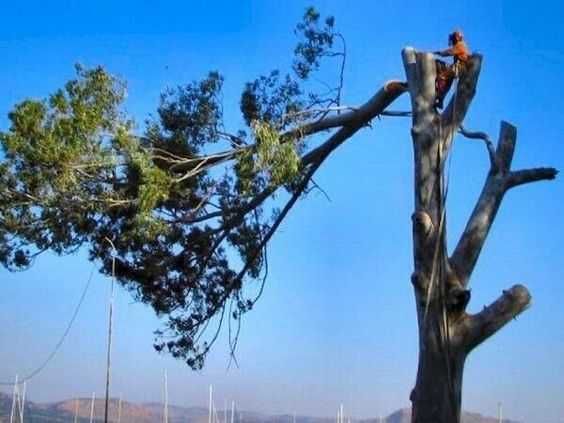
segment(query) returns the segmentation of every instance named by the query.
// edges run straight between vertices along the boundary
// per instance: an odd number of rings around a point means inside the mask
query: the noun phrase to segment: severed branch
[[[323,114],[325,115],[331,112],[335,112],[339,113],[343,111],[357,111],[358,107],[338,105],[339,106],[329,106],[321,108],[312,108],[306,109],[299,111],[286,114],[283,117],[283,119],[290,118],[294,118],[298,116],[307,115]]]
[[[375,94],[364,104],[348,112],[323,118],[323,119],[308,123],[298,128],[293,129],[285,133],[281,137],[283,140],[289,138],[293,139],[297,136],[303,137],[334,128],[358,124],[358,122],[362,122],[366,124],[376,117],[403,93],[407,91],[405,84],[399,81],[389,81]]]
[[[452,265],[458,278],[464,286],[468,285],[470,278],[504,195],[509,189],[522,184],[544,180],[550,180],[555,178],[557,170],[553,168],[542,168],[514,171],[510,170],[516,143],[516,127],[502,120],[497,150],[495,154],[496,167],[491,169],[486,179],[484,186],[464,231],[450,259]]]
[[[468,315],[460,324],[464,329],[460,332],[464,334],[463,346],[467,352],[473,349],[490,337],[509,322],[529,307],[531,299],[531,295],[525,286],[521,285],[515,285],[508,290],[504,290],[502,295],[498,299],[478,313],[472,315]]]
[[[281,223],[300,197],[306,190],[314,174],[321,165],[335,149],[360,129],[362,126],[359,122],[358,126],[344,127],[332,135],[324,144],[325,148],[317,149],[316,153],[308,156],[307,160],[302,159],[302,164],[304,172],[290,199],[260,242],[253,255],[249,258],[232,283],[233,288],[239,286],[253,264],[272,237]],[[225,239],[229,231],[241,223],[247,214],[253,210],[261,204],[280,187],[278,186],[269,186],[251,200],[244,208],[233,215],[226,217],[224,224],[216,230],[221,233],[211,251],[215,251]],[[202,319],[213,315],[220,309],[217,308],[210,311],[206,316],[202,316]],[[224,296],[218,304],[222,304],[228,297],[232,291],[227,291]]]
[[[288,142],[331,129],[342,127],[352,127],[359,128],[366,125],[383,111],[402,94],[406,91],[406,84],[399,81],[389,81],[372,97],[365,103],[358,108],[350,109],[346,112],[316,120],[285,132],[280,137],[281,142]],[[175,165],[170,169],[179,172],[184,172],[184,175],[179,177],[178,182],[188,178],[217,165],[233,160],[242,152],[256,149],[256,145],[248,145],[207,156],[185,158],[182,162],[175,158]],[[316,150],[332,149],[333,145],[320,145]],[[311,156],[309,152],[304,158]]]

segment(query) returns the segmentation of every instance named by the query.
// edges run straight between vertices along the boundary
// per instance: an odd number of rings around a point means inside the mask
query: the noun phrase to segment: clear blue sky
[[[243,83],[273,68],[288,69],[294,43],[293,28],[307,5],[313,4],[324,13],[333,14],[349,45],[344,94],[345,103],[356,106],[370,97],[386,79],[404,77],[399,51],[406,45],[432,50],[445,46],[447,33],[457,26],[464,30],[471,48],[485,57],[477,95],[465,124],[496,136],[501,118],[516,124],[519,130],[515,167],[550,165],[564,170],[564,130],[562,125],[564,53],[561,19],[564,7],[559,1],[416,2],[386,1],[194,1],[157,2],[131,1],[33,1],[4,3],[0,31],[0,127],[6,128],[6,114],[14,103],[26,97],[43,97],[73,76],[73,64],[101,65],[128,81],[127,111],[140,123],[155,109],[161,89],[202,77],[210,69],[219,69],[225,76],[225,104],[229,122],[237,124],[238,97]],[[161,400],[163,369],[168,369],[171,402],[183,405],[205,404],[208,384],[215,384],[218,405],[234,398],[242,409],[333,415],[341,401],[354,416],[376,416],[406,405],[415,379],[417,356],[416,321],[409,277],[411,270],[412,158],[408,119],[378,120],[335,153],[316,178],[332,199],[314,194],[294,209],[271,244],[269,285],[259,305],[246,317],[238,351],[240,368],[226,371],[228,360],[226,342],[219,342],[204,371],[195,373],[166,356],[158,356],[151,347],[152,332],[159,324],[149,308],[133,303],[126,292],[119,290],[116,308],[113,392],[134,401]],[[564,421],[564,306],[564,243],[564,184],[559,180],[518,188],[507,195],[473,278],[471,310],[478,310],[514,283],[526,283],[533,295],[533,307],[470,356],[465,377],[463,408],[494,415],[498,400],[503,402],[506,416],[534,423]],[[54,346],[70,317],[92,266],[82,254],[65,258],[42,256],[30,272],[12,274],[0,269],[0,380],[31,371]],[[73,330],[57,357],[29,386],[29,398],[42,401],[103,393],[108,280],[97,275]],[[487,172],[487,155],[481,143],[459,139],[454,148],[449,196],[449,234],[452,244],[462,229]]]

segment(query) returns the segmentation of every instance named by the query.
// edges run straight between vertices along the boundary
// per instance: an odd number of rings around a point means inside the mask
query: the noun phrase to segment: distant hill
[[[91,399],[87,398],[78,398],[58,402],[46,403],[37,403],[26,401],[24,413],[24,423],[73,423],[76,408],[78,405],[78,423],[90,423]],[[162,423],[163,417],[163,405],[159,403],[144,403],[138,404],[122,400],[121,417],[121,423]],[[189,407],[169,406],[169,423],[208,423],[208,409],[203,407]],[[294,416],[290,415],[271,415],[247,411],[238,411],[235,417],[235,423],[293,423]],[[12,401],[11,395],[0,392],[0,423],[9,423]],[[401,409],[382,419],[382,423],[410,423],[410,408]],[[486,417],[476,413],[465,412],[461,423],[499,423],[496,418]],[[334,423],[334,419],[305,416],[295,416],[295,423]],[[104,399],[97,399],[94,406],[94,420],[98,422],[103,421],[104,409]],[[117,422],[118,408],[118,400],[112,398],[109,409],[110,421]],[[371,419],[354,420],[355,423],[380,423],[377,418]],[[219,418],[223,422],[223,409],[217,413]],[[504,419],[503,423],[519,423],[514,421]],[[231,414],[228,410],[228,422]]]
[[[410,423],[411,415],[411,408],[405,408],[396,411],[384,419],[383,418],[383,423]],[[499,422],[498,418],[484,416],[478,413],[467,412],[463,412],[462,419],[462,423],[497,423]],[[502,422],[505,423],[524,423],[511,420],[507,419],[503,419]],[[378,423],[376,419],[370,419],[369,422],[372,423]]]

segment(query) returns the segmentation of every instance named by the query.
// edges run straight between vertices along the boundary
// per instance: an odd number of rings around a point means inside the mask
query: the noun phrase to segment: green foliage
[[[114,140],[114,144],[123,156],[128,169],[130,185],[132,182],[136,191],[136,212],[132,235],[139,238],[151,239],[165,232],[167,228],[163,221],[154,213],[154,209],[168,198],[173,181],[170,174],[156,165],[150,152],[141,146],[137,138],[131,136],[126,128],[120,128],[117,132]]]
[[[254,122],[258,121],[267,122],[281,130],[296,121],[290,117],[298,112],[304,107],[304,102],[301,97],[303,93],[297,81],[287,74],[282,78],[279,71],[276,70],[271,72],[268,76],[261,76],[251,83],[247,83],[241,97],[240,107],[247,125],[252,126]]]
[[[253,129],[255,137],[257,141],[257,158],[256,165],[258,170],[267,170],[270,174],[270,183],[276,186],[288,184],[298,175],[300,160],[295,148],[295,144],[289,141],[282,143],[279,132],[268,123],[260,122],[255,122]]]
[[[304,14],[303,21],[297,24],[295,31],[299,35],[303,36],[303,40],[298,43],[295,49],[295,58],[293,68],[298,77],[302,79],[308,78],[311,72],[318,70],[320,65],[320,60],[322,57],[335,55],[331,50],[333,46],[335,34],[334,30],[335,20],[332,16],[327,17],[321,25],[321,15],[313,7],[309,7]]]
[[[315,115],[307,110],[333,101],[305,92],[301,84],[319,65],[322,58],[330,55],[333,41],[333,19],[327,19],[321,28],[319,14],[309,8],[297,30],[300,39],[294,63],[295,76],[274,71],[245,85],[240,104],[243,120],[247,126],[232,135],[225,133],[222,109],[223,76],[212,71],[202,79],[164,91],[154,117],[149,120],[141,136],[134,134],[135,124],[121,111],[126,86],[101,68],[87,69],[77,65],[77,76],[44,100],[23,100],[9,114],[10,127],[0,135],[3,156],[0,160],[0,261],[7,269],[18,270],[31,265],[35,257],[45,251],[68,254],[82,247],[88,248],[90,259],[101,263],[103,273],[110,274],[115,253],[117,279],[138,300],[150,305],[158,315],[166,318],[164,327],[156,333],[155,348],[184,360],[193,368],[200,368],[216,336],[205,340],[202,336],[211,321],[223,321],[223,316],[240,321],[242,315],[250,310],[258,297],[246,298],[244,290],[249,281],[260,278],[265,266],[265,245],[279,216],[265,217],[265,202],[275,210],[278,205],[274,195],[280,186],[294,194],[293,188],[306,172],[299,157],[305,144],[295,129]],[[229,150],[226,154],[221,140],[229,142]]]
[[[290,139],[282,140],[279,132],[270,124],[266,122],[254,121],[251,126],[255,141],[256,151],[245,149],[239,154],[235,168],[238,179],[238,191],[243,195],[248,196],[255,195],[267,186],[276,187],[291,184],[300,173],[300,158],[297,152],[297,141]]]
[[[89,70],[77,66],[77,79],[71,81],[44,101],[26,100],[16,105],[9,115],[11,124],[8,131],[0,133],[0,142],[4,155],[0,177],[0,222],[0,258],[7,267],[26,267],[34,255],[31,249],[22,247],[28,244],[34,245],[38,252],[51,249],[58,253],[70,252],[83,242],[83,236],[91,230],[100,204],[111,197],[112,193],[98,184],[91,183],[93,179],[106,180],[115,165],[114,154],[104,147],[102,141],[105,134],[112,131],[119,122],[118,108],[124,96],[124,86],[100,68]]]
[[[35,179],[36,185],[41,185],[41,181],[46,179],[54,185],[61,188],[69,187],[77,181],[73,176],[72,167],[90,160],[90,157],[99,157],[105,163],[108,158],[102,150],[99,140],[104,131],[111,132],[118,121],[118,113],[117,108],[124,96],[124,86],[101,69],[86,70],[77,65],[78,79],[68,82],[63,90],[59,90],[45,101],[26,100],[16,106],[9,116],[11,127],[9,132],[0,134],[0,141],[7,158],[31,179]]]
[[[161,103],[157,110],[160,121],[161,130],[170,135],[167,144],[171,142],[178,143],[184,149],[188,148],[191,153],[195,153],[200,147],[217,142],[217,129],[222,119],[222,111],[219,97],[223,84],[223,77],[216,71],[209,73],[205,79],[172,89],[167,89],[161,96]]]

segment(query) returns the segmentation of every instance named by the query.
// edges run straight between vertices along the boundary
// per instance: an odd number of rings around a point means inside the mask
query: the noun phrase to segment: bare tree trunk
[[[416,383],[411,395],[412,407],[412,423],[454,423],[460,421],[463,372],[466,358],[470,351],[526,308],[530,301],[530,295],[524,286],[518,285],[503,293],[499,299],[476,315],[468,315],[465,310],[471,296],[467,286],[472,272],[503,197],[508,189],[521,184],[555,177],[556,169],[542,168],[512,172],[510,168],[516,141],[516,128],[502,121],[497,151],[490,150],[491,168],[481,195],[453,255],[449,258],[446,242],[446,222],[445,201],[447,190],[445,178],[445,167],[454,135],[459,129],[475,93],[482,57],[474,54],[460,79],[453,99],[441,115],[434,109],[435,91],[435,62],[432,55],[407,48],[402,52],[411,100],[413,121],[411,130],[414,149],[414,189],[413,238],[414,272],[412,276],[417,311],[419,332],[419,362]]]
[[[464,364],[467,355],[462,351],[451,350],[449,345],[443,342],[444,334],[442,330],[443,324],[440,310],[432,311],[430,309],[425,328],[420,328],[420,340],[422,345],[420,349],[419,362],[416,385],[411,395],[412,407],[412,422],[456,422],[460,421],[462,383]]]

